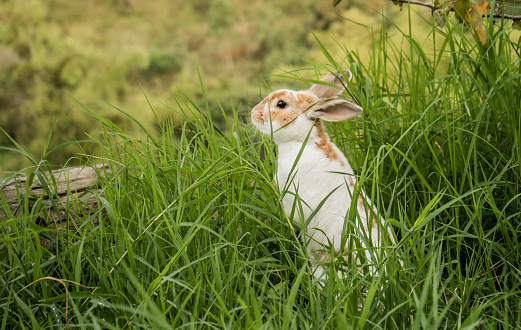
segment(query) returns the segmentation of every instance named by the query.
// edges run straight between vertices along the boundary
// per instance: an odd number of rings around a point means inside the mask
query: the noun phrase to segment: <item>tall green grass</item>
[[[452,23],[442,30],[433,28],[430,38],[435,45],[435,54],[424,51],[426,40],[416,40],[406,32],[387,37],[384,22],[369,61],[363,60],[367,55],[345,50],[345,57],[339,63],[318,43],[329,62],[326,69],[351,68],[355,77],[349,87],[353,98],[366,110],[358,120],[329,126],[333,140],[344,150],[367,192],[398,235],[397,246],[380,266],[385,277],[372,277],[339,259],[330,264],[332,276],[341,267],[346,268],[343,279],[331,277],[324,286],[313,281],[305,249],[297,238],[298,225],[289,221],[280,204],[281,198],[273,182],[277,151],[268,139],[256,135],[248,124],[242,122],[248,111],[220,109],[227,127],[216,127],[203,89],[204,100],[189,100],[180,91],[172,94],[173,103],[152,111],[172,111],[188,119],[179,125],[167,119],[152,129],[142,127],[142,138],[127,135],[122,129],[85,107],[100,124],[100,134],[92,137],[103,157],[90,159],[87,163],[104,162],[111,170],[101,180],[100,211],[84,218],[76,232],[45,231],[38,226],[38,217],[43,215],[43,200],[31,201],[26,193],[17,214],[1,224],[0,251],[0,328],[206,328],[400,328],[515,328],[521,326],[521,254],[520,143],[521,76],[518,44],[510,42],[508,29],[491,26],[489,43],[485,47]],[[99,217],[99,227],[91,225],[92,218]],[[47,167],[39,167],[39,174],[43,179]],[[49,242],[41,246],[42,237]]]

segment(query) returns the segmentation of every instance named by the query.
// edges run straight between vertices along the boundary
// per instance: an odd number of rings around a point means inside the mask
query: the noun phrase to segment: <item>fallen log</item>
[[[94,167],[80,167],[66,168],[35,176],[33,182],[27,187],[30,177],[26,176],[15,178],[7,182],[0,182],[0,221],[7,221],[22,217],[26,217],[31,214],[31,209],[36,203],[40,203],[37,215],[37,222],[42,228],[65,229],[73,230],[79,226],[87,216],[99,211],[98,201],[103,192],[98,184],[99,179],[98,173],[102,174],[108,172],[108,165],[98,165]],[[90,221],[96,226],[100,223],[97,217],[91,217]]]

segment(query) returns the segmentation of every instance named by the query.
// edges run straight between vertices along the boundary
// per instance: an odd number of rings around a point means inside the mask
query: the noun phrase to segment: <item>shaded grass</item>
[[[363,179],[364,189],[392,225],[399,239],[395,250],[380,264],[381,276],[373,278],[346,264],[342,257],[330,264],[330,278],[324,289],[311,278],[306,252],[297,239],[298,224],[290,223],[281,206],[281,198],[273,182],[276,154],[272,144],[241,123],[238,112],[234,107],[230,116],[221,108],[227,131],[214,125],[201,81],[204,100],[195,103],[180,92],[173,93],[174,105],[164,107],[188,119],[179,125],[167,120],[158,124],[156,133],[141,126],[144,138],[131,137],[107,119],[84,107],[102,125],[99,136],[90,137],[96,142],[110,171],[100,182],[104,191],[97,214],[84,216],[76,232],[57,232],[39,227],[37,218],[43,214],[43,200],[31,201],[26,193],[17,214],[2,224],[0,255],[0,328],[92,327],[103,328],[355,328],[519,328],[521,317],[520,175],[520,140],[521,76],[518,45],[509,41],[508,30],[490,27],[490,45],[483,47],[450,23],[446,30],[433,29],[431,38],[436,44],[436,54],[428,54],[408,33],[387,37],[384,24],[369,62],[362,61],[358,54],[346,50],[346,56],[340,64],[319,44],[329,61],[328,69],[350,66],[355,76],[348,90],[366,111],[360,120],[329,126],[334,141],[345,151],[353,168]],[[335,280],[336,270],[344,266],[344,278]],[[37,171],[43,178],[50,169],[40,166]],[[91,226],[92,217],[99,217],[99,227]],[[43,237],[50,241],[46,246],[39,243]]]

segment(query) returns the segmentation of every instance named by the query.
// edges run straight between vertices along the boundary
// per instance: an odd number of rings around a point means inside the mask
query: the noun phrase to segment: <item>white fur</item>
[[[336,251],[342,254],[346,248],[351,251],[351,247],[341,246],[342,235],[345,219],[349,219],[348,214],[352,202],[352,198],[356,198],[357,216],[355,220],[360,233],[366,233],[375,248],[382,247],[380,233],[383,229],[384,221],[379,217],[360,187],[355,195],[356,178],[351,167],[339,148],[327,139],[336,156],[331,160],[319,146],[324,143],[324,136],[320,135],[315,123],[316,118],[320,118],[317,111],[321,111],[329,106],[317,102],[322,99],[310,90],[297,92],[287,90],[275,91],[252,110],[252,122],[260,132],[269,135],[273,134],[273,140],[278,146],[278,157],[276,178],[279,189],[283,195],[283,206],[289,216],[295,207],[295,194],[300,198],[304,220],[309,222],[306,228],[306,236],[308,256],[312,260],[322,259],[327,262],[328,257],[319,258],[318,250],[324,251],[324,246],[328,246],[328,238]],[[301,104],[288,101],[287,112],[295,111],[299,107],[301,112],[291,124],[284,126],[276,120],[267,120],[270,116],[270,109],[275,109],[278,100],[273,100],[269,97],[275,93],[282,94],[286,100],[294,100],[297,93],[303,93],[317,101],[314,105],[306,107]],[[376,263],[375,254],[367,249],[365,255],[370,262]],[[333,190],[313,219],[309,220],[312,213]],[[323,273],[323,268],[317,265],[313,274],[319,279]],[[332,107],[347,101],[335,98],[329,102]],[[293,221],[300,222],[298,205],[294,211]],[[362,111],[357,105],[346,105],[352,111]],[[265,122],[256,121],[259,110]],[[301,149],[302,153],[295,167],[291,173]],[[377,226],[372,225],[373,216],[377,219]],[[362,196],[363,206],[358,198]],[[354,116],[351,112],[346,118]],[[370,248],[364,244],[362,248]],[[304,146],[304,141],[310,136]]]

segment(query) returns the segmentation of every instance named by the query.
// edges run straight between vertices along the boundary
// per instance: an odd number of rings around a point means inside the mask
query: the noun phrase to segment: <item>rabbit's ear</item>
[[[322,119],[328,121],[341,121],[350,119],[357,116],[362,113],[363,109],[359,106],[353,103],[346,100],[335,98],[331,98],[322,101],[317,104],[310,109],[307,114],[309,118],[316,119]]]
[[[349,82],[352,78],[352,73],[346,69],[343,73],[339,71],[335,73],[329,73],[324,76],[319,80],[329,84],[315,84],[308,90],[320,98],[326,98],[334,96],[342,93],[345,87],[346,81],[346,76]],[[337,88],[332,87],[330,84],[338,86]]]

